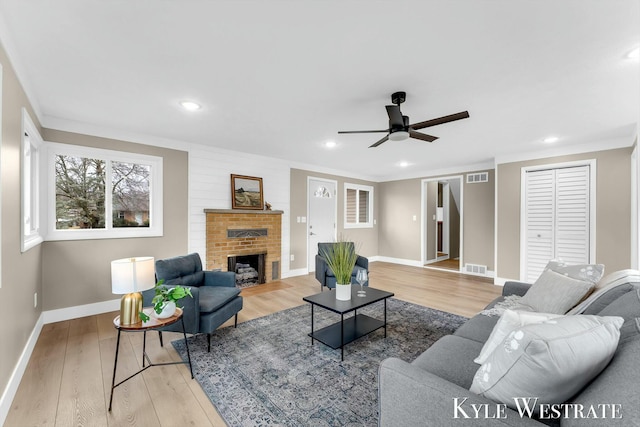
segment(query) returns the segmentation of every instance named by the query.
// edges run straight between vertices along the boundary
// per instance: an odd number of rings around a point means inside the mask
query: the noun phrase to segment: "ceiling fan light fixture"
[[[190,111],[196,111],[202,109],[201,105],[195,102],[191,101],[181,101],[180,104],[185,110]]]
[[[397,132],[390,133],[389,138],[390,140],[395,141],[401,141],[405,140],[409,138],[409,133],[406,131],[395,131]]]

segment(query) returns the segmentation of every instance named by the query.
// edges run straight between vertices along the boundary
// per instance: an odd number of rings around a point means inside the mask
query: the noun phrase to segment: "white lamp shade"
[[[389,134],[389,139],[393,141],[400,141],[405,140],[409,138],[409,133],[405,131],[397,131]]]
[[[112,294],[126,294],[134,292],[138,292],[155,287],[155,265],[153,257],[135,257],[116,260],[111,262]]]

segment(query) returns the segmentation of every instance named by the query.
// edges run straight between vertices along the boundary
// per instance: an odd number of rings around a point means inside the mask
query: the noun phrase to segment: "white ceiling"
[[[290,0],[202,1],[188,0],[0,0],[0,36],[44,126],[69,130],[82,126],[86,132],[104,136],[137,135],[139,140],[175,140],[249,152],[379,180],[385,180],[483,164],[525,152],[551,149],[540,141],[551,134],[561,137],[552,150],[571,151],[583,146],[631,144],[637,132],[640,98],[639,62],[624,58],[627,52],[640,45],[640,0],[449,0],[418,1]],[[412,123],[467,110],[471,118],[422,130],[441,138],[431,144],[413,140],[386,143],[377,148],[368,148],[382,134],[338,135],[337,130],[385,129],[388,121],[384,106],[390,103],[390,93],[400,90],[407,91],[407,101],[401,107]],[[178,104],[183,98],[196,101],[204,107],[196,113],[183,112]],[[322,146],[329,139],[339,144],[331,151]],[[398,167],[401,160],[411,163],[405,168]]]

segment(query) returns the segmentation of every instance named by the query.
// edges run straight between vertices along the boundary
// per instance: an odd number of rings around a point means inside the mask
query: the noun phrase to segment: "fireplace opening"
[[[234,256],[228,256],[228,271],[232,271],[236,273],[236,286],[241,287],[247,287],[265,283],[265,261],[266,253],[255,254]]]

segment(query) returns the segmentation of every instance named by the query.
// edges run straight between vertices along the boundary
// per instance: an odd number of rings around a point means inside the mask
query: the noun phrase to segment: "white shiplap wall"
[[[189,149],[189,252],[198,252],[205,264],[206,256],[206,227],[204,209],[231,209],[231,192],[230,175],[235,174],[259,177],[263,179],[264,200],[272,205],[272,209],[285,211],[282,217],[282,236],[281,277],[287,277],[289,270],[290,236],[290,167],[288,163],[278,159],[219,149],[193,144]]]

